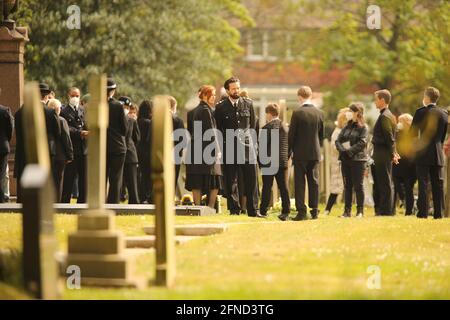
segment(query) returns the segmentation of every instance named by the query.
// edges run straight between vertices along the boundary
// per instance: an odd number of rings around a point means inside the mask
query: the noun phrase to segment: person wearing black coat
[[[353,189],[356,193],[357,211],[357,217],[363,217],[364,209],[364,175],[368,158],[366,149],[367,145],[368,130],[364,118],[364,105],[361,103],[353,103],[348,107],[353,113],[353,117],[341,131],[336,141],[336,147],[339,152],[339,159],[341,162],[341,167],[344,184],[345,202],[345,209],[342,217],[351,217],[351,213],[353,194]]]
[[[416,165],[413,156],[413,142],[411,138],[411,125],[413,117],[409,114],[405,113],[400,115],[398,118],[396,141],[397,150],[400,157],[398,165],[393,166],[393,176],[395,191],[394,206],[399,198],[404,201],[405,211],[405,215],[408,216],[413,214],[414,204],[414,186],[417,180],[416,169]]]
[[[139,197],[142,203],[152,203],[153,201],[152,190],[153,192],[151,173],[151,155],[152,133],[152,102],[148,100],[144,100],[139,107],[138,118],[137,122],[140,133],[140,140],[137,146],[137,150],[139,165]]]
[[[440,95],[439,89],[430,87],[425,90],[423,103],[426,107],[426,111],[420,114],[424,118],[412,122],[418,125],[414,127],[413,132],[418,132],[418,138],[415,144],[417,148],[416,160],[419,185],[418,211],[417,218],[427,218],[428,214],[428,205],[427,196],[428,184],[431,182],[434,209],[433,214],[435,219],[442,219],[442,212],[444,208],[444,185],[443,168],[445,164],[445,159],[443,151],[443,146],[447,132],[448,120],[448,112],[437,105]]]
[[[55,111],[47,107],[47,105],[51,91],[47,84],[42,83],[39,85],[41,96],[41,102],[43,106],[45,122],[46,124],[47,139],[49,152],[50,163],[52,167],[55,165],[56,153],[56,145],[58,140],[59,142],[61,135],[61,131],[59,118]],[[16,143],[14,176],[17,180],[17,203],[22,203],[22,190],[20,180],[27,163],[25,148],[25,144],[22,119],[23,115],[23,105],[15,114],[14,124],[16,132]]]
[[[257,153],[256,118],[252,100],[240,97],[240,82],[238,78],[233,77],[225,81],[224,87],[227,91],[228,97],[217,104],[214,114],[218,129],[224,137],[223,158],[224,179],[226,188],[227,202],[228,209],[232,215],[239,215],[242,209],[240,204],[239,197],[238,174],[242,172],[244,182],[247,210],[248,217],[263,217],[259,212],[259,194],[257,176],[258,172],[257,163]],[[230,131],[243,133],[233,137],[231,145],[227,145],[227,135]],[[234,157],[227,155],[228,152],[234,153]]]
[[[375,215],[380,216],[391,216],[395,214],[393,202],[394,198],[394,194],[392,176],[392,163],[398,164],[399,157],[396,151],[395,138],[396,122],[394,117],[389,108],[389,104],[392,98],[389,90],[380,90],[375,93],[375,101],[376,107],[380,110],[380,114],[374,126],[372,139],[373,149],[373,156],[374,164],[372,167],[372,171],[374,182],[374,191]]]
[[[107,176],[109,184],[107,203],[120,203],[120,192],[122,185],[124,164],[127,150],[127,147],[125,139],[127,128],[127,120],[121,103],[113,98],[117,87],[116,83],[112,79],[108,79],[107,91],[109,110],[109,123],[107,131]]]
[[[194,163],[193,171],[191,171],[189,179],[186,184],[186,189],[193,192],[193,196],[195,205],[200,205],[202,194],[208,194],[208,206],[214,209],[218,192],[223,188],[222,173],[220,161],[221,153],[220,144],[217,138],[217,125],[212,110],[216,96],[216,91],[214,87],[205,85],[199,95],[201,100],[198,108],[193,117],[193,122],[201,123],[201,131],[194,135],[192,143],[194,147],[194,152],[196,152],[195,146],[200,146],[201,156],[200,161]],[[206,131],[212,132],[209,130],[213,130],[211,139],[207,141],[204,139]],[[212,144],[214,144],[214,148],[212,152],[208,152],[207,148],[210,149]],[[206,154],[210,159],[205,158]]]
[[[70,137],[70,130],[67,121],[63,117],[59,116],[61,111],[61,102],[56,99],[50,99],[48,103],[49,108],[53,109],[58,114],[60,123],[61,131],[61,137],[56,146],[56,158],[54,167],[52,168],[53,172],[53,176],[55,185],[56,195],[56,201],[61,202],[63,183],[63,178],[66,164],[73,161],[73,146]]]
[[[317,108],[311,103],[312,91],[310,87],[302,86],[298,91],[298,96],[301,106],[296,109],[292,115],[289,131],[289,154],[293,153],[293,158],[295,177],[295,196],[296,206],[298,214],[293,220],[298,221],[307,219],[307,208],[305,202],[305,195],[306,179],[307,177],[309,200],[309,206],[311,210],[311,215],[313,219],[318,219],[319,189],[319,162],[321,158],[321,147],[323,143],[324,135],[324,116],[322,111]]]
[[[10,152],[10,140],[11,142],[14,126],[14,120],[12,116],[9,108],[4,106],[0,105],[0,178],[0,182],[7,173],[6,171],[8,160],[8,155]],[[3,183],[0,184],[0,203],[6,202],[5,196],[6,190],[3,189]]]
[[[77,203],[86,203],[87,163],[87,143],[88,131],[86,123],[86,113],[85,109],[80,102],[80,90],[76,87],[69,89],[68,94],[69,101],[68,105],[64,106],[61,111],[61,116],[66,120],[69,127],[70,134],[70,138],[72,142],[74,156],[73,161],[67,164],[64,172],[63,187],[61,202],[64,203],[70,203],[75,179],[78,179],[78,192]]]
[[[272,159],[273,155],[271,154],[272,146],[271,133],[277,130],[279,139],[277,145],[278,146],[277,153],[278,158],[276,162],[278,166],[275,174],[264,174],[263,170],[262,180],[263,184],[262,190],[260,210],[261,215],[267,215],[267,210],[269,206],[271,192],[272,190],[273,180],[275,179],[281,195],[282,207],[282,213],[278,216],[280,220],[287,221],[290,213],[290,201],[287,178],[288,174],[288,130],[279,118],[280,108],[277,104],[269,104],[265,109],[267,122],[260,131],[265,132],[265,135],[260,134],[259,147],[260,152],[263,145],[265,145],[268,159]],[[260,168],[270,167],[272,163],[268,163],[261,158],[261,152],[260,154]]]
[[[194,121],[197,112],[203,108],[203,104],[199,103],[195,108],[187,112],[187,129],[190,137],[188,141],[186,152],[186,161],[185,159],[186,167],[186,176],[185,187],[187,191],[192,191],[191,186],[195,184],[195,179],[198,172],[198,166],[194,162],[194,144],[193,146],[194,138]],[[206,86],[202,86],[198,92],[200,99],[200,94],[202,94],[202,89]]]
[[[138,191],[138,157],[137,152],[136,145],[138,145],[140,140],[140,133],[137,121],[134,119],[128,116],[129,109],[131,106],[131,99],[127,97],[122,97],[118,99],[123,105],[127,118],[128,123],[125,140],[126,138],[127,149],[123,174],[123,186],[125,186],[128,191],[128,204],[138,204],[140,203]]]

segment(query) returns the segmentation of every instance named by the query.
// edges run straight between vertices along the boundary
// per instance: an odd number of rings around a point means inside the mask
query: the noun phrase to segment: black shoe
[[[295,217],[290,220],[297,221],[302,221],[307,220],[307,216],[306,213],[298,213]]]
[[[340,216],[338,217],[341,218],[351,218],[351,211],[349,210],[345,210],[343,214]]]
[[[311,213],[311,216],[313,220],[314,220],[318,219],[319,211],[318,209],[312,209],[310,213]]]
[[[232,211],[231,210],[230,215],[239,215],[240,214],[239,211],[235,212],[237,211]]]
[[[279,217],[278,218],[282,221],[288,221],[289,219],[289,214],[281,214],[277,216]]]

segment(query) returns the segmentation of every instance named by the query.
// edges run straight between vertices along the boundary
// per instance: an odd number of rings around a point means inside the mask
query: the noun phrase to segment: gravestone
[[[58,284],[58,266],[55,257],[57,243],[54,233],[53,211],[54,193],[47,140],[45,128],[45,122],[43,108],[39,98],[39,91],[37,83],[30,83],[25,86],[25,103],[23,108],[24,134],[26,146],[25,150],[28,162],[20,182],[24,191],[22,220],[23,228],[23,268],[25,289],[34,297],[40,299],[55,299],[59,297]]]
[[[88,107],[87,122],[89,132],[88,145],[88,175],[87,190],[88,210],[80,211],[77,231],[69,236],[67,265],[74,265],[79,267],[81,272],[81,285],[93,286],[136,287],[141,285],[132,275],[132,261],[124,255],[125,239],[123,234],[115,228],[115,212],[104,208],[106,189],[106,161],[107,131],[109,116],[106,93],[106,75],[89,77],[89,91],[92,97]]]
[[[172,121],[169,109],[169,99],[165,96],[155,96],[153,101],[154,103],[152,124],[153,122],[152,160],[152,173],[155,209],[156,258],[156,284],[162,286],[170,287],[174,285],[176,268],[175,263],[175,233],[174,220],[175,212],[173,204],[175,199],[174,190],[174,181],[175,177],[173,155],[172,126]]]

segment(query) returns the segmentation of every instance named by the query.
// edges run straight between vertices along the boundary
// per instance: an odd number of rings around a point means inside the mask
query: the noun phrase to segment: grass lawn
[[[171,290],[153,287],[142,290],[84,288],[80,290],[65,290],[64,299],[417,299],[450,299],[450,220],[420,220],[414,217],[375,217],[370,209],[364,219],[337,219],[342,208],[336,208],[331,216],[320,216],[319,220],[299,222],[279,222],[273,213],[269,219],[253,219],[243,216],[231,216],[223,214],[211,217],[177,217],[177,223],[230,223],[228,231],[219,235],[197,239],[177,247],[177,286]],[[21,216],[13,214],[0,214],[0,248],[21,248]],[[129,235],[142,235],[142,227],[153,223],[153,216],[117,216],[117,227]],[[56,215],[56,230],[61,250],[66,250],[68,233],[74,231],[76,226],[76,216]],[[150,251],[137,258],[137,273],[151,281],[154,277],[154,253]],[[378,266],[381,271],[381,290],[368,289],[367,281],[371,274],[367,272],[368,266]]]

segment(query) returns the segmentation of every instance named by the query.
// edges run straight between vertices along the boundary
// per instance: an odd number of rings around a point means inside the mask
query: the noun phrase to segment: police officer
[[[216,120],[218,129],[222,132],[224,139],[223,155],[225,180],[228,208],[231,215],[238,215],[241,210],[239,199],[238,178],[239,171],[243,176],[245,193],[243,193],[247,198],[247,211],[249,216],[256,217],[263,217],[258,211],[259,195],[257,180],[256,149],[257,142],[256,131],[256,119],[252,101],[246,98],[240,97],[240,79],[233,77],[225,81],[224,86],[227,92],[228,97],[219,102],[214,113]],[[233,137],[227,136],[233,133]]]
[[[69,89],[68,94],[69,104],[62,108],[60,116],[61,115],[67,122],[69,126],[70,138],[72,142],[74,158],[73,161],[67,164],[64,172],[63,187],[61,202],[64,203],[70,203],[74,181],[78,176],[78,194],[77,203],[86,203],[86,176],[87,172],[86,168],[87,160],[87,140],[88,132],[85,117],[85,108],[81,105],[80,98],[80,90],[75,87]]]
[[[107,84],[107,93],[109,109],[109,123],[107,131],[107,177],[109,185],[107,200],[108,203],[120,203],[120,190],[122,186],[123,173],[127,147],[125,138],[127,129],[127,119],[121,103],[114,98],[117,85],[112,79],[108,79]]]

